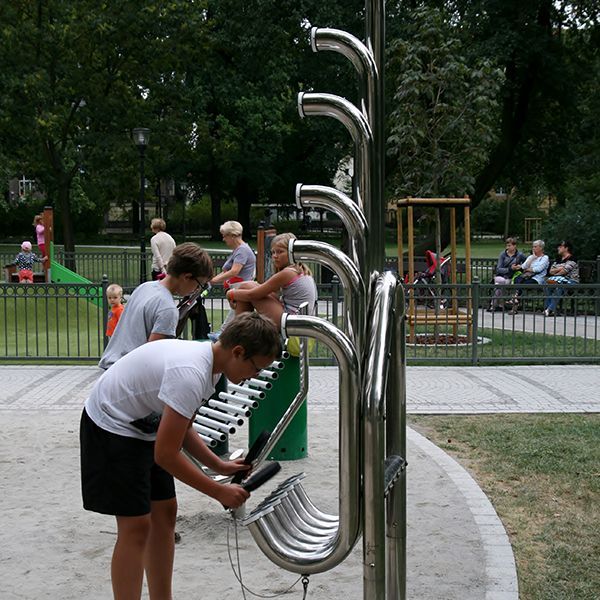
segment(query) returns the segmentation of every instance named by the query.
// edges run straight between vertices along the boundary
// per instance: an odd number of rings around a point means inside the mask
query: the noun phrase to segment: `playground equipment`
[[[315,506],[301,483],[302,474],[286,480],[244,520],[261,550],[276,564],[287,570],[305,575],[327,571],[343,561],[362,534],[363,540],[363,595],[370,600],[401,599],[405,597],[405,416],[404,298],[397,277],[390,272],[379,274],[384,262],[383,168],[383,61],[384,2],[366,1],[366,43],[340,30],[312,28],[311,43],[314,51],[334,50],[349,59],[361,77],[359,108],[343,98],[331,94],[300,93],[297,104],[301,116],[328,116],[339,120],[352,136],[355,146],[355,184],[351,198],[329,187],[298,185],[296,193],[297,205],[302,208],[313,206],[336,212],[348,230],[350,241],[348,255],[322,242],[291,240],[289,247],[290,258],[294,261],[313,260],[330,268],[341,280],[344,291],[343,331],[315,315],[283,315],[281,329],[285,335],[316,338],[331,349],[339,365],[339,491],[337,516],[325,513]]]
[[[351,198],[331,187],[299,184],[295,192],[298,208],[318,207],[338,214],[350,237],[348,255],[323,242],[290,240],[288,251],[291,262],[314,261],[333,270],[344,286],[342,329],[319,317],[306,314],[283,315],[281,325],[282,335],[316,339],[330,348],[339,366],[339,398],[338,515],[328,514],[316,507],[302,484],[302,474],[287,479],[243,520],[260,548],[276,565],[304,576],[327,571],[343,561],[363,535],[363,598],[370,600],[401,600],[405,598],[406,576],[405,559],[406,536],[405,337],[403,290],[395,273],[381,273],[384,263],[384,209],[383,194],[384,130],[383,125],[384,1],[367,0],[365,5],[366,25],[365,43],[342,30],[315,28],[310,31],[313,51],[336,51],[350,60],[360,76],[360,95],[358,107],[342,97],[320,93],[301,93],[297,99],[300,116],[330,116],[340,121],[351,135],[355,146],[355,181]],[[300,389],[275,426],[266,443],[254,461],[256,468],[270,454],[305,401],[308,375],[306,346],[303,342],[299,365]],[[263,373],[243,386],[232,386],[222,397],[224,411],[227,404],[250,403],[273,382]],[[232,418],[240,418],[239,408]]]
[[[524,244],[530,244],[534,241],[540,238],[541,234],[542,223],[542,219],[538,217],[532,218],[524,218]]]
[[[410,288],[409,294],[407,318],[409,325],[409,340],[413,344],[416,338],[415,330],[417,325],[448,325],[452,327],[454,336],[457,336],[458,325],[468,325],[470,338],[473,315],[472,298],[468,296],[465,311],[459,310],[456,284],[458,283],[457,272],[456,239],[456,209],[463,207],[465,248],[465,283],[471,284],[470,205],[470,198],[408,198],[398,200],[397,205],[398,273],[404,278],[404,208],[407,214],[408,269],[407,279],[408,283],[415,283],[414,228],[414,207],[431,207],[435,209],[436,223],[436,248],[437,268],[436,281],[439,287],[442,283],[441,268],[443,261],[441,251],[441,224],[440,209],[447,208],[450,212],[450,284],[450,298],[442,298],[441,286],[438,295],[434,294],[433,313],[427,308],[419,305],[415,286]]]

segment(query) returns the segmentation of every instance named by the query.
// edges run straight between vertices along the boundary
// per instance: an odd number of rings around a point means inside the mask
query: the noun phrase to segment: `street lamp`
[[[145,282],[147,278],[146,266],[145,225],[145,187],[144,164],[146,146],[148,146],[150,130],[147,128],[134,128],[132,132],[134,142],[138,148],[140,157],[140,200],[139,204],[140,208],[139,228],[140,244],[140,284]]]

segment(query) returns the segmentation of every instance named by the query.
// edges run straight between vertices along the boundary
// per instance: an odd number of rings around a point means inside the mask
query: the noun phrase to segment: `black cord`
[[[304,588],[303,600],[305,600],[308,586],[308,577],[305,575],[300,577],[292,584],[287,588],[281,592],[273,595],[265,595],[257,593],[248,588],[242,581],[241,564],[239,550],[239,545],[237,525],[237,520],[232,512],[232,518],[234,526],[237,564],[237,573],[231,553],[230,540],[230,523],[228,523],[227,532],[227,547],[230,564],[235,577],[240,584],[242,591],[243,599],[246,600],[246,591],[253,596],[261,598],[277,598],[287,593],[297,585],[301,581],[302,581]]]

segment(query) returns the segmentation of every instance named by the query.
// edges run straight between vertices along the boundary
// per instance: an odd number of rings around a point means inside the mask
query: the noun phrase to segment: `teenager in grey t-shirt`
[[[137,287],[131,296],[112,336],[101,358],[99,365],[102,369],[107,369],[119,359],[134,349],[146,343],[152,334],[156,334],[169,338],[174,338],[178,321],[178,313],[173,296],[169,290],[158,281],[144,283]]]

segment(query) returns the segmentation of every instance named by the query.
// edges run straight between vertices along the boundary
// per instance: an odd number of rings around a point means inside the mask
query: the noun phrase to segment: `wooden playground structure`
[[[407,319],[409,327],[409,341],[414,344],[416,337],[416,326],[421,325],[432,325],[436,328],[440,325],[451,326],[455,338],[460,325],[466,325],[468,329],[468,336],[471,337],[473,310],[472,298],[468,292],[465,309],[460,310],[456,285],[458,281],[457,273],[456,236],[457,225],[456,214],[457,208],[463,208],[465,248],[465,284],[471,284],[471,251],[470,208],[471,202],[469,198],[416,198],[408,197],[397,201],[396,210],[398,249],[398,271],[401,278],[405,276],[404,261],[404,214],[406,210],[408,255],[407,259],[408,283],[412,284],[415,280],[414,225],[414,207],[429,207],[435,209],[436,225],[437,284],[441,294],[441,281],[439,267],[442,258],[441,237],[441,209],[448,209],[450,213],[450,291],[450,299],[445,307],[441,307],[439,302],[435,300],[433,310],[421,307],[415,297],[415,290],[412,286],[408,291]]]

